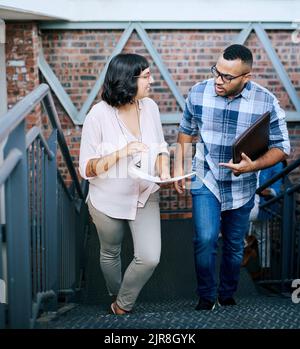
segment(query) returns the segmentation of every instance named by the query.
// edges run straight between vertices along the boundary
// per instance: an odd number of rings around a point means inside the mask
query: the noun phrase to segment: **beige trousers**
[[[161,230],[160,221],[159,198],[158,192],[151,194],[143,208],[138,208],[135,220],[128,220],[111,218],[94,208],[89,199],[88,202],[89,211],[97,230],[100,243],[100,264],[106,283],[108,291],[111,296],[117,296],[117,302],[118,306],[125,310],[130,311],[133,307],[136,300],[142,288],[151,276],[160,259],[161,245]],[[128,222],[132,234],[134,249],[134,258],[126,270],[122,280],[121,269],[121,260],[120,255],[125,226]]]

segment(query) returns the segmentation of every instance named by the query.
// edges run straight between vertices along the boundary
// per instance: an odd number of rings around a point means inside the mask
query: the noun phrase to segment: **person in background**
[[[256,279],[261,275],[261,268],[268,268],[270,265],[270,228],[267,219],[272,218],[272,214],[264,209],[260,209],[260,205],[262,205],[271,199],[279,195],[283,182],[282,178],[267,187],[259,194],[255,194],[254,206],[250,213],[249,224],[246,235],[244,255],[242,265],[247,267],[253,278]],[[257,188],[261,186],[266,182],[282,171],[287,166],[286,159],[268,168],[262,170],[258,172]],[[274,203],[267,208],[273,213],[277,213],[279,209],[278,203]]]

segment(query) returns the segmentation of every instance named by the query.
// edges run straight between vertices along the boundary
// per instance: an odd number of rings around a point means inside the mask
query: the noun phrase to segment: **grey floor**
[[[108,315],[107,306],[102,305],[79,305],[72,310],[61,316],[56,320],[52,320],[47,327],[53,329],[300,329],[300,309],[299,305],[294,304],[288,299],[281,299],[262,296],[248,296],[250,297],[237,298],[238,302],[238,306],[218,308],[212,311],[197,311],[193,309],[196,304],[195,300],[181,300],[154,302],[148,302],[138,303],[133,314],[122,316]]]
[[[96,232],[91,230],[87,243],[85,292],[80,303],[76,304],[72,309],[49,321],[39,321],[39,327],[54,329],[300,329],[300,303],[295,305],[289,297],[282,297],[258,291],[246,269],[241,268],[241,277],[236,297],[238,305],[227,307],[218,307],[212,311],[198,311],[194,309],[198,300],[195,294],[196,285],[193,258],[192,235],[192,222],[188,220],[176,220],[172,221],[162,221],[162,255],[160,264],[150,280],[142,291],[132,314],[123,316],[116,316],[109,313],[110,300],[107,295],[99,265],[99,246]],[[128,256],[132,256],[132,243],[128,233],[124,243],[122,254]],[[131,257],[122,260],[125,267],[128,263]]]

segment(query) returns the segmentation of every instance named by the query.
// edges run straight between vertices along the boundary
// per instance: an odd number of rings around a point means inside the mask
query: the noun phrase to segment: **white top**
[[[155,164],[158,154],[163,152],[168,153],[168,146],[164,139],[158,106],[151,98],[144,98],[139,101],[140,117],[141,141],[149,147],[149,151],[138,158],[122,158],[106,172],[96,177],[86,177],[86,166],[89,160],[95,158],[99,158],[112,153],[126,146],[127,143],[138,140],[127,129],[118,117],[118,109],[110,106],[104,101],[94,105],[86,117],[83,125],[80,149],[79,164],[79,171],[82,177],[90,181],[88,198],[90,198],[92,205],[98,210],[109,216],[114,218],[134,220],[136,216],[137,207],[143,207],[151,194],[160,188],[157,184],[141,179],[131,177],[128,172],[128,168],[132,166],[132,162],[138,162],[141,158],[142,170],[151,175],[156,175],[155,170]]]

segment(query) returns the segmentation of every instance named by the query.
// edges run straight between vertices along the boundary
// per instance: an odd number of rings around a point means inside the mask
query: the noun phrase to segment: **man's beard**
[[[233,89],[228,91],[227,93],[225,90],[225,96],[228,97],[233,97],[239,94],[243,89],[245,85],[246,84],[241,84],[237,86],[235,86],[237,87]]]

